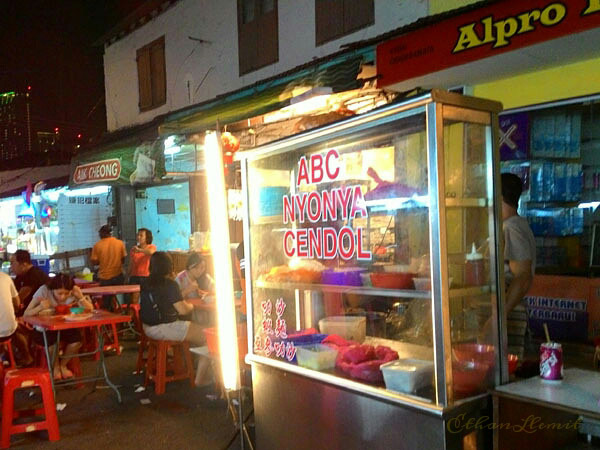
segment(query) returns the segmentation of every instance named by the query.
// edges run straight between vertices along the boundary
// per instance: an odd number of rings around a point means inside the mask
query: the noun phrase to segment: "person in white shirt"
[[[5,339],[3,338],[10,338],[17,329],[18,326],[15,314],[15,310],[20,306],[20,301],[18,293],[14,284],[10,276],[3,272],[0,272],[0,341]]]
[[[507,325],[508,345],[509,353],[515,353],[521,360],[524,353],[524,339],[527,328],[527,315],[525,306],[522,302],[533,281],[536,261],[536,250],[535,239],[526,219],[518,215],[518,204],[522,190],[522,181],[517,175],[510,173],[503,173],[501,177],[502,191],[502,205],[504,248],[504,267],[506,287],[505,304],[505,316]]]

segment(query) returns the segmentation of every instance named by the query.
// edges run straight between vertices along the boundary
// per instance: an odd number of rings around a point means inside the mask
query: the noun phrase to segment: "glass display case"
[[[503,362],[498,329],[500,273],[497,186],[498,160],[495,154],[498,103],[437,91],[240,154],[242,177],[247,208],[245,227],[246,274],[248,299],[249,359],[255,371],[265,367],[291,373],[346,392],[438,414],[479,395],[501,381]]]

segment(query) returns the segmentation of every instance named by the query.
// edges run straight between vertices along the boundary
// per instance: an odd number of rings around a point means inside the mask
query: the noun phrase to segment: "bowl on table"
[[[414,289],[413,279],[415,274],[411,273],[393,272],[372,272],[370,276],[372,284],[375,287],[390,289]]]
[[[58,315],[65,315],[71,313],[71,309],[70,305],[58,304],[60,305],[56,305],[55,309],[55,313]]]
[[[70,309],[70,313],[73,314],[81,314],[85,312],[85,309],[82,307],[73,307]]]

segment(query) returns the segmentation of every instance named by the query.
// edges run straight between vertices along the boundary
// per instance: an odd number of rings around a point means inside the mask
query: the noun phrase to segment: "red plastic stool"
[[[153,379],[155,386],[155,392],[158,396],[164,393],[166,383],[185,379],[189,379],[191,387],[194,387],[194,372],[189,342],[155,340],[148,338],[148,354],[146,363],[145,386],[147,386],[149,381]],[[173,357],[169,360],[168,353],[168,348],[172,349]]]
[[[3,346],[8,353],[9,357],[10,365],[8,366],[11,370],[12,369],[16,368],[16,364],[15,362],[14,355],[10,338],[0,341],[0,346]]]
[[[60,439],[58,422],[52,386],[49,373],[46,369],[34,368],[16,369],[7,371],[4,378],[4,387],[2,399],[2,420],[0,444],[2,448],[9,448],[11,435],[44,429],[48,431],[49,441],[56,441]],[[14,412],[14,391],[18,389],[29,388],[37,385],[41,389],[43,404],[43,408],[39,409]],[[12,423],[15,418],[32,415],[37,416],[45,415],[43,420],[18,424]]]

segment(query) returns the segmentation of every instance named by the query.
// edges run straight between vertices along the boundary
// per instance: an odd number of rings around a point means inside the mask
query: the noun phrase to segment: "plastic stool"
[[[14,355],[11,342],[11,338],[4,340],[0,341],[0,346],[3,346],[7,352],[8,352],[10,365],[8,366],[11,370],[12,369],[16,368],[16,364],[15,362]]]
[[[137,360],[136,365],[136,374],[140,374],[146,363],[147,359],[144,355],[144,353],[148,348],[148,338],[141,328]]]
[[[2,448],[9,448],[11,435],[44,429],[48,431],[49,441],[56,441],[60,439],[59,432],[59,427],[51,381],[49,373],[46,369],[34,368],[16,369],[7,371],[4,378],[4,387],[2,399],[2,420],[0,444]],[[18,389],[29,388],[37,385],[41,389],[43,404],[43,408],[39,409],[14,412],[14,391]],[[15,418],[33,415],[37,416],[44,415],[44,420],[19,424],[12,423]]]
[[[148,354],[146,363],[145,386],[147,386],[149,381],[153,379],[155,386],[155,392],[158,396],[164,393],[166,383],[185,379],[189,379],[191,387],[194,387],[194,372],[189,342],[154,340],[148,338]],[[168,360],[168,349],[172,349],[173,355],[172,360]],[[169,376],[167,372],[171,373]]]

